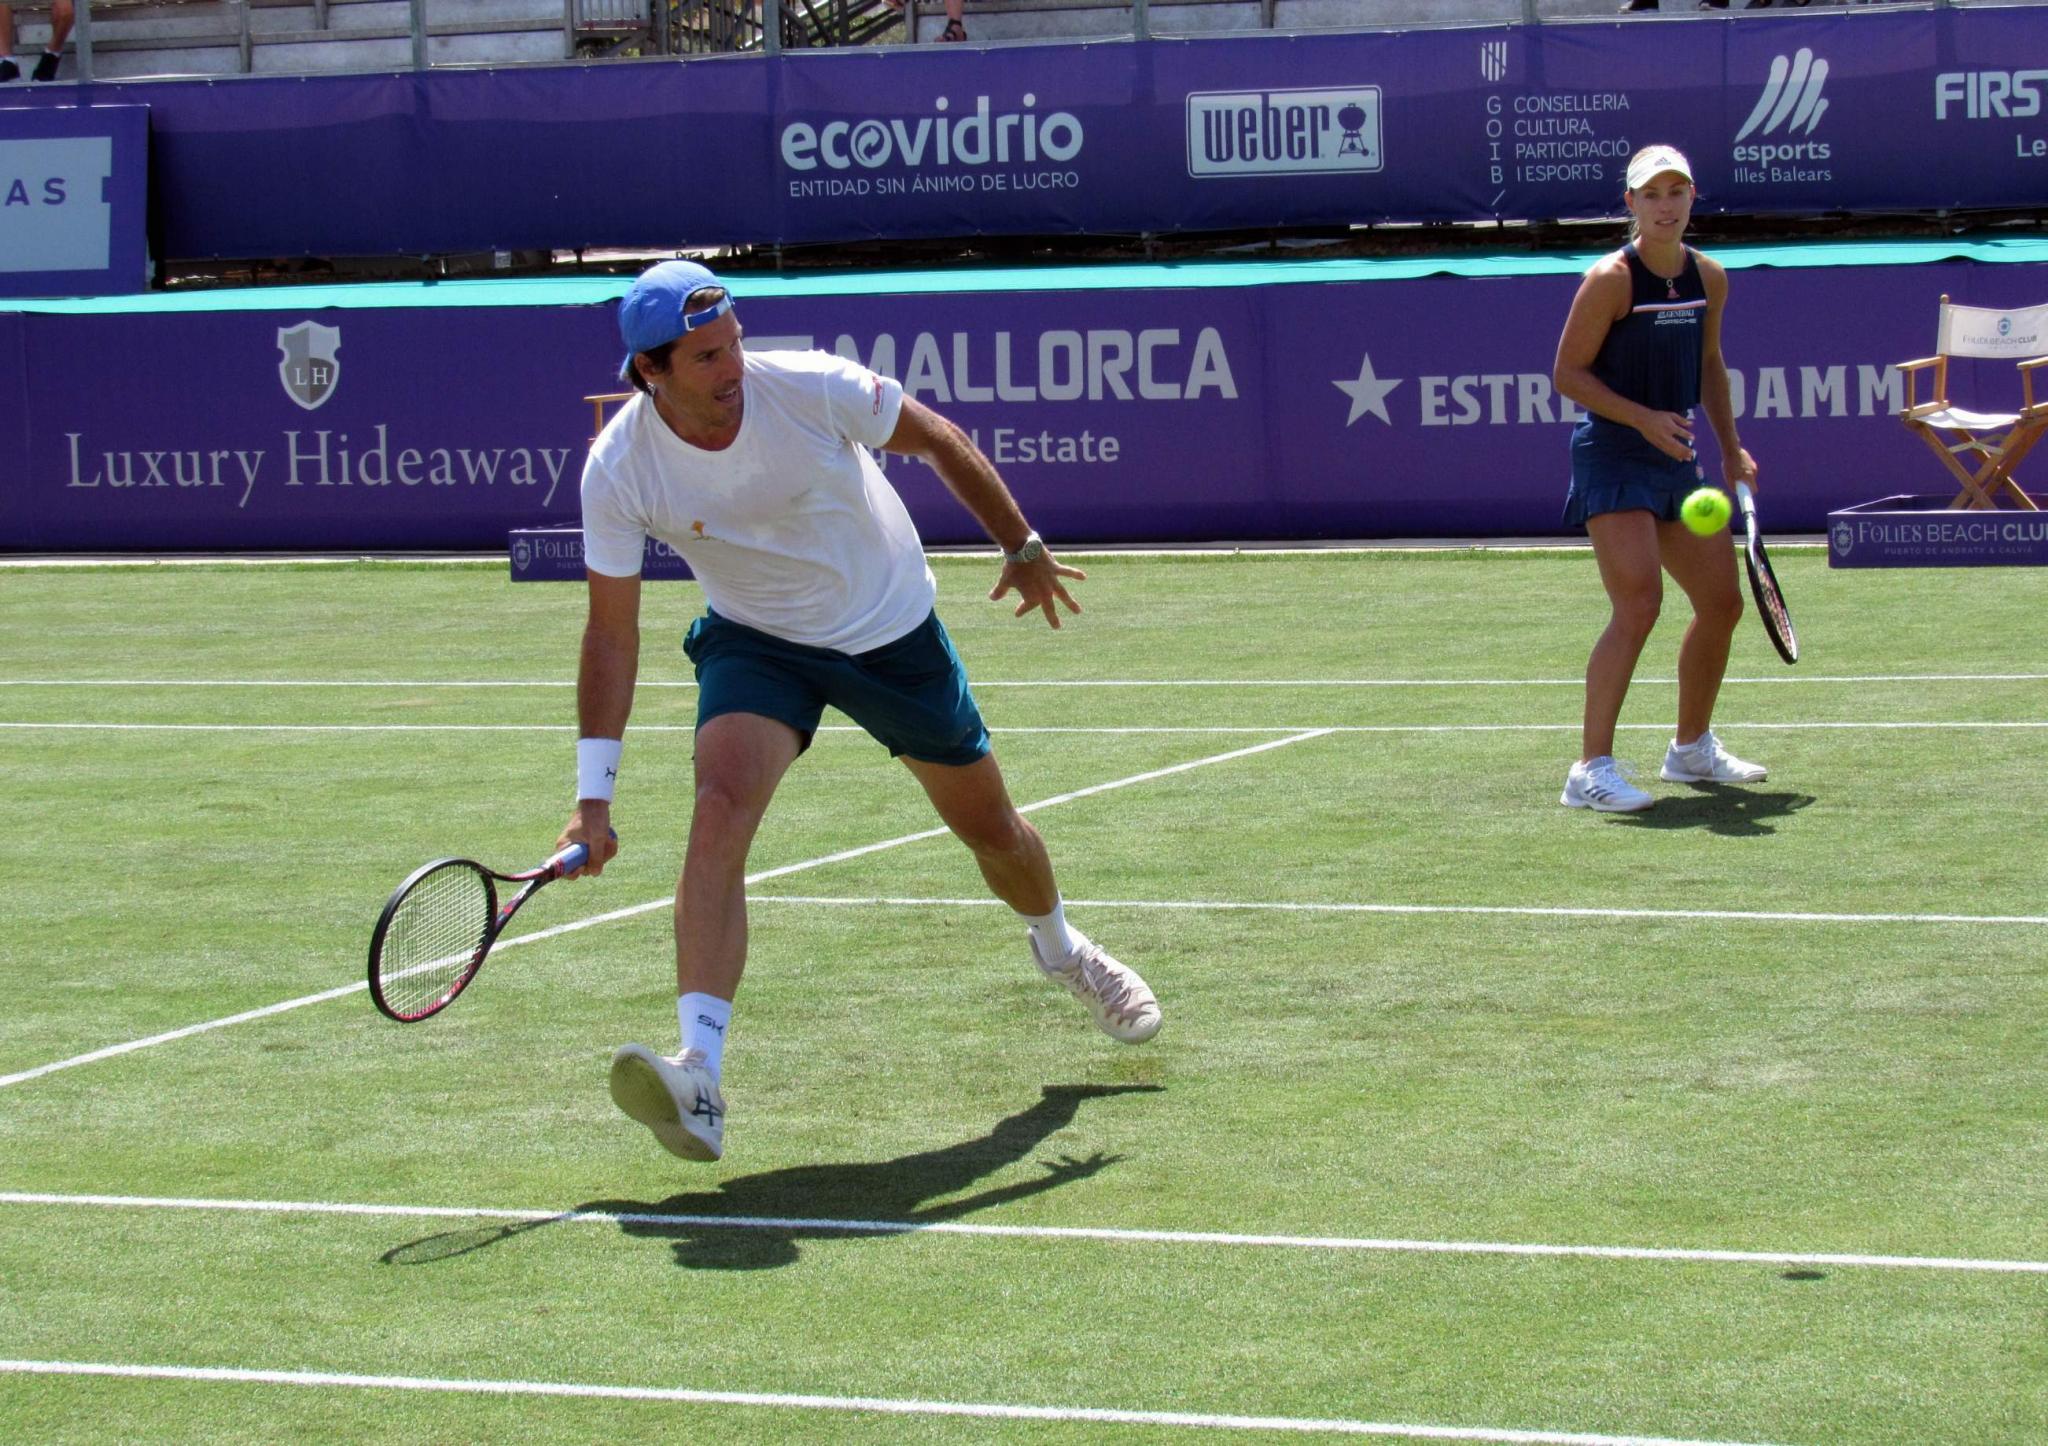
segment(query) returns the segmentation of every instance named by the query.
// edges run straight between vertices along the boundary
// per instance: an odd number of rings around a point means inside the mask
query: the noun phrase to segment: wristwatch
[[[1029,564],[1037,562],[1045,552],[1044,542],[1035,531],[1031,531],[1016,551],[1004,551],[1002,555],[1005,563],[1020,564]]]

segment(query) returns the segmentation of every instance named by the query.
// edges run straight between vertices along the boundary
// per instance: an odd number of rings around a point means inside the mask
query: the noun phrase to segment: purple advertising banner
[[[1617,214],[1626,155],[1652,140],[1679,144],[1695,161],[1703,211],[1797,214],[2035,208],[2048,193],[2048,11],[2025,6],[1811,13],[1754,25],[1605,21],[1043,45],[919,47],[530,68],[85,87],[87,97],[148,96],[157,212],[168,257],[415,254],[501,249],[802,243],[983,234],[1140,234],[1424,220],[1539,219]],[[41,87],[0,93],[0,141],[57,104]]]
[[[579,527],[513,528],[508,536],[508,558],[511,581],[583,581],[586,576],[582,531]],[[650,537],[643,547],[641,578],[648,581],[683,580],[693,576],[682,554],[667,544]]]
[[[456,311],[412,308],[386,311],[28,314],[17,317],[27,361],[24,414],[28,428],[27,495],[5,507],[11,550],[466,549],[501,546],[507,526],[578,519],[577,491],[590,414],[565,377],[588,377],[602,391],[615,328],[610,309],[498,308]],[[152,364],[105,385],[105,357],[148,356]],[[507,357],[547,357],[547,366],[507,367]]]
[[[148,111],[139,105],[74,105],[0,114],[0,296],[27,297],[120,294],[141,291],[148,283],[147,223]]]
[[[1827,530],[1830,568],[2048,566],[2048,513],[2011,509],[1959,510],[1950,495],[1926,494],[1881,498],[1830,513]]]
[[[972,432],[1046,536],[1067,542],[1557,535],[1574,409],[1553,391],[1548,374],[1577,273],[1363,279],[1355,264],[1131,269],[1127,285],[1015,290],[947,290],[943,275],[900,278],[896,294],[733,276],[750,346],[830,349],[902,379],[907,391]],[[618,346],[611,304],[0,314],[0,357],[17,352],[23,369],[0,372],[16,414],[0,432],[25,435],[26,465],[0,476],[0,550],[500,550],[510,529],[574,526],[593,394],[617,389]],[[1725,343],[1743,439],[1761,465],[1759,489],[1773,530],[1821,532],[1831,511],[1890,494],[1928,490],[1946,476],[1895,420],[1904,391],[1895,363],[1929,351],[1939,296],[2004,308],[2048,297],[2048,263],[1793,266],[1775,250],[1770,265],[1733,264]],[[977,527],[923,463],[892,458],[887,471],[931,544],[982,542]],[[2010,364],[1956,364],[1952,392],[1987,408],[2017,400]],[[106,356],[148,358],[108,385]],[[458,285],[416,291],[455,302]]]

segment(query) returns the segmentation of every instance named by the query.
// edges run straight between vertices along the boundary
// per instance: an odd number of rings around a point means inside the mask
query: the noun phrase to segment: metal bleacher
[[[465,65],[560,61],[566,52],[562,0],[459,0],[418,6],[426,13],[416,35],[415,0],[90,0],[79,0],[80,20],[61,78],[119,79],[254,74],[300,74],[409,69],[420,63]],[[20,48],[26,51],[47,41],[47,6],[16,6]]]
[[[59,79],[111,80],[254,74],[358,73],[436,67],[554,64],[580,59],[763,49],[762,0],[89,0],[78,0],[79,21]],[[904,36],[902,17],[879,0],[784,0],[784,45],[857,44]],[[30,54],[48,42],[48,4],[17,4],[18,49]]]
[[[1143,0],[1145,33],[1155,36],[1188,36],[1262,30],[1373,29],[1427,26],[1536,23],[1618,18],[1622,0]],[[967,25],[973,41],[1102,37],[1132,33],[1135,7],[1130,0],[967,0]],[[1865,5],[1921,9],[1940,4],[2039,4],[2045,0],[1811,0],[1804,6],[1780,0],[1757,16],[1802,14],[1834,6]],[[1743,12],[1747,0],[1730,0],[1726,10],[1701,8],[1695,0],[1663,0],[1657,15],[1635,14],[1632,21],[1723,18]],[[935,0],[927,0],[919,16],[919,39],[935,39],[945,20]]]
[[[875,0],[625,0],[79,0],[79,23],[60,80],[391,71],[433,67],[557,64],[572,60],[936,40],[946,20],[940,0],[910,0],[901,11]],[[1266,30],[1381,29],[1419,26],[1538,23],[1614,17],[1620,0],[968,0],[967,24],[974,42],[1101,38],[1126,35],[1185,36]],[[1770,14],[1795,14],[1833,5],[2043,4],[2048,0],[1812,0],[1803,12],[1779,0]],[[16,5],[20,50],[31,54],[49,35],[47,4]],[[1658,20],[1739,13],[1746,0],[1731,0],[1728,12],[1699,11],[1694,0],[1664,0]],[[763,9],[781,14],[779,46],[768,44]]]

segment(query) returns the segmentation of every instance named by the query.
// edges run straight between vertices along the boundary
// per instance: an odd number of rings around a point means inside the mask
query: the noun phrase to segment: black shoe
[[[38,59],[32,73],[32,79],[37,82],[48,82],[56,79],[61,58],[56,54],[45,51]]]
[[[1699,8],[1708,9],[1727,9],[1729,0],[1699,0]]]
[[[1622,13],[1641,11],[1653,11],[1659,8],[1658,0],[1627,0],[1620,8]]]
[[[19,66],[11,59],[0,59],[0,83],[7,83],[18,79],[21,74]]]

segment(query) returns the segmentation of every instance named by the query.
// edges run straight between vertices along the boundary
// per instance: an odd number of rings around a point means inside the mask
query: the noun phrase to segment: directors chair
[[[2048,364],[2048,305],[2013,311],[1952,305],[1946,295],[1941,296],[1936,356],[1898,364],[1906,384],[1901,421],[1933,450],[1961,486],[1951,509],[1996,509],[2006,497],[2018,510],[2041,510],[2015,479],[2014,470],[2048,429],[2048,400],[2036,402],[2034,370]],[[2015,359],[2022,386],[2022,409],[2015,413],[1982,413],[1954,405],[1949,399],[1949,358]],[[1929,400],[1917,400],[1919,373],[1931,371]]]
[[[594,429],[590,439],[594,443],[598,434],[602,432],[606,423],[606,406],[630,401],[636,394],[635,390],[618,392],[587,395],[582,398],[585,402],[593,405],[594,415]]]

